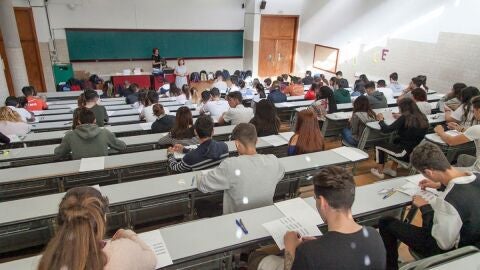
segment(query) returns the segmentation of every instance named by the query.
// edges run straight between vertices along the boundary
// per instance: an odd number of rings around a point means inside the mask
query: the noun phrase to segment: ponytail
[[[87,101],[85,97],[85,93],[81,93],[83,94],[80,94],[77,100],[77,102],[78,108],[82,108],[86,106],[86,103]]]
[[[102,241],[106,230],[105,217],[108,205],[107,199],[102,196],[99,191],[91,187],[80,187],[70,189],[60,203],[57,219],[58,230],[47,246],[39,263],[38,270],[44,270],[51,269],[55,270],[66,269],[87,270],[85,269],[102,270],[107,262],[107,256],[102,252],[103,246]]]

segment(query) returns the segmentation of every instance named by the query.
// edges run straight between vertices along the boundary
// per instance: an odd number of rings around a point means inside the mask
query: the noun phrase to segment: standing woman
[[[78,120],[78,113],[80,108],[86,108],[90,110],[95,114],[96,122],[96,126],[102,127],[108,122],[109,118],[105,107],[101,105],[98,105],[99,96],[97,92],[90,89],[86,89],[79,97],[77,102],[78,104],[78,108],[74,110],[73,117],[72,129],[74,129],[78,123],[77,118]]]
[[[402,98],[399,103],[399,109],[401,116],[391,124],[389,126],[385,123],[383,115],[381,113],[377,114],[377,119],[381,128],[381,133],[390,133],[396,131],[399,137],[392,142],[394,143],[381,143],[375,146],[377,167],[371,169],[371,173],[381,179],[387,174],[393,177],[397,176],[396,169],[397,165],[395,162],[391,169],[385,169],[384,166],[389,155],[401,160],[408,161],[410,154],[417,145],[424,139],[429,127],[429,123],[427,117],[420,110],[413,99],[407,98]]]
[[[166,63],[165,59],[162,58],[159,53],[159,49],[157,48],[153,48],[152,53],[152,68],[159,69],[163,68],[166,64]]]
[[[185,64],[185,60],[183,58],[179,58],[178,61],[178,65],[175,69],[175,73],[176,77],[175,80],[175,84],[179,87],[183,88],[184,85],[188,85],[187,76],[187,69]]]
[[[106,215],[108,211],[108,199],[94,188],[85,186],[70,189],[65,195],[60,203],[56,220],[57,226],[57,232],[46,247],[38,266],[38,270],[59,270],[63,269],[78,270],[104,270],[114,269],[118,270],[135,269],[144,270],[155,269],[156,263],[156,258],[151,248],[140,239],[137,234],[130,230],[119,229],[109,241],[104,241],[107,225]]]
[[[303,110],[298,113],[298,117],[295,128],[295,133],[291,138],[288,145],[288,155],[296,155],[322,151],[324,150],[324,139],[320,131],[317,120],[313,112],[309,110]]]

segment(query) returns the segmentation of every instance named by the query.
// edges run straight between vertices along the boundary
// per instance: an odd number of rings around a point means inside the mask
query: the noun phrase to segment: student
[[[139,98],[139,93],[138,95],[139,89],[139,88],[138,84],[134,83],[130,85],[128,89],[129,89],[129,93],[126,96],[126,103],[129,104],[133,104],[137,102]]]
[[[471,141],[474,141],[476,146],[476,157],[465,154],[461,154],[457,159],[457,167],[463,167],[462,170],[467,171],[475,171],[480,172],[480,162],[477,160],[480,160],[480,125],[474,125],[462,130],[463,133],[456,136],[452,136],[446,133],[442,125],[437,125],[434,130],[439,137],[448,145],[453,146],[464,144]],[[480,121],[480,96],[472,98],[471,102],[472,106],[473,113],[475,120]]]
[[[10,138],[4,135],[4,134],[0,132],[0,143],[3,144],[9,144],[10,142]]]
[[[401,93],[403,89],[403,86],[398,83],[398,73],[396,72],[392,72],[389,77],[390,79],[390,83],[389,88],[395,93]]]
[[[240,87],[238,86],[239,84],[239,80],[238,76],[234,75],[230,77],[231,84],[230,89],[227,89],[227,94],[231,92],[233,92],[240,91]]]
[[[373,109],[387,108],[388,106],[387,100],[385,96],[382,92],[376,90],[375,87],[375,83],[373,82],[369,82],[364,85],[367,96],[368,99],[371,107]]]
[[[258,84],[257,83],[256,88],[257,93],[252,100],[255,102],[251,105],[255,106],[255,103],[257,103],[262,99],[266,99],[267,95],[266,95],[264,86],[262,84]]]
[[[11,109],[19,114],[24,122],[33,122],[35,121],[35,117],[33,113],[25,109],[28,103],[27,99],[25,97],[21,97],[17,98],[13,96],[10,96],[6,98],[5,105]]]
[[[413,100],[409,98],[406,98],[399,101],[399,109],[401,116],[390,125],[386,125],[383,115],[380,113],[376,115],[380,125],[382,133],[389,133],[397,131],[398,137],[393,143],[380,143],[379,145],[375,146],[377,167],[371,169],[371,173],[381,179],[385,178],[384,173],[394,177],[396,177],[396,164],[390,169],[385,169],[384,166],[387,160],[388,155],[390,155],[401,160],[408,161],[410,154],[417,145],[424,139],[429,127],[428,118],[419,109]]]
[[[286,102],[287,100],[287,96],[283,93],[281,89],[280,82],[278,81],[274,81],[272,84],[272,86],[268,95],[267,98],[269,100],[273,103],[279,103]]]
[[[426,92],[422,89],[421,88],[417,88],[411,91],[411,92],[413,99],[416,103],[419,109],[422,113],[426,115],[430,115],[431,113],[431,106],[427,101],[427,96]]]
[[[367,97],[365,96],[360,96],[356,98],[353,104],[353,109],[352,116],[349,120],[350,127],[347,127],[342,130],[342,138],[348,145],[353,146],[357,146],[360,138],[366,126],[366,123],[376,121],[376,113],[372,110]]]
[[[95,116],[96,122],[97,127],[103,127],[109,121],[109,117],[105,107],[101,105],[98,105],[99,97],[97,91],[91,90],[86,90],[79,96],[78,101],[78,108],[75,109],[73,113],[73,118],[74,120],[72,124],[72,129],[75,129],[78,123],[78,114],[80,109],[86,108],[93,112]]]
[[[110,98],[115,96],[115,91],[113,85],[114,84],[110,81],[105,81],[102,88],[103,93],[102,94],[101,98]]]
[[[193,171],[204,170],[218,165],[223,160],[229,156],[228,146],[223,142],[218,142],[212,139],[214,127],[214,123],[210,116],[204,115],[198,118],[195,123],[194,126],[195,133],[199,140],[199,146],[193,150],[186,149],[183,145],[179,144],[174,145],[174,147],[169,147],[167,151],[168,163],[171,170],[178,173]],[[176,152],[182,153],[186,155],[179,161],[176,160],[174,154]]]
[[[98,190],[92,187],[83,186],[69,189],[60,202],[56,223],[56,234],[50,241],[44,251],[38,266],[38,270],[63,269],[85,269],[124,270],[129,269],[148,270],[155,269],[156,263],[156,256],[150,247],[139,238],[137,234],[130,230],[119,229],[109,241],[104,241],[107,225],[108,199],[101,194]]]
[[[229,102],[223,99],[221,99],[221,93],[219,89],[217,88],[212,88],[210,91],[211,96],[211,100],[207,102],[204,106],[202,106],[200,110],[200,114],[209,113],[212,118],[215,119],[219,119],[223,114],[229,110]]]
[[[190,101],[190,88],[187,84],[183,85],[180,92],[176,92],[180,94],[176,95],[176,101],[182,104],[188,104],[186,103]]]
[[[480,124],[480,121],[476,120],[473,114],[471,103],[472,98],[480,95],[480,91],[475,87],[469,86],[462,89],[461,94],[461,105],[453,112],[446,107],[445,110],[445,119],[448,125],[449,129],[453,129],[461,131],[471,126],[475,125]]]
[[[338,71],[335,73],[336,77],[334,78],[338,79],[342,79],[343,77],[343,72],[342,71]]]
[[[307,100],[314,100],[316,99],[316,95],[321,85],[319,83],[313,82],[309,90],[305,93],[304,99]]]
[[[125,99],[128,95],[132,94],[130,87],[131,83],[127,80],[125,81],[124,81],[123,85],[119,85],[117,88],[117,92],[119,97],[125,97]]]
[[[163,133],[168,132],[173,128],[175,121],[175,116],[168,115],[165,109],[162,104],[156,103],[152,105],[152,112],[156,119],[152,124],[151,129],[152,133]]]
[[[175,84],[178,86],[183,88],[184,85],[188,85],[187,75],[188,77],[187,69],[185,64],[185,60],[183,58],[179,58],[177,62],[178,64],[174,71],[175,77]]]
[[[398,220],[392,217],[381,218],[379,222],[379,229],[387,251],[387,269],[398,269],[398,241],[402,242],[421,256],[428,257],[443,253],[453,249],[480,243],[480,207],[480,175],[459,171],[451,166],[439,147],[434,144],[426,142],[415,148],[412,154],[411,160],[412,164],[426,179],[422,180],[419,185],[422,189],[431,188],[439,190],[439,195],[423,194],[413,196],[413,205],[421,210],[423,223],[421,227]]]
[[[153,106],[159,102],[159,97],[158,93],[154,90],[148,90],[147,94],[146,95],[145,104],[143,109],[140,115],[140,118],[148,123],[154,122],[160,117],[154,114]],[[168,108],[163,108],[164,112],[163,114],[169,114],[169,112]]]
[[[340,80],[336,80],[337,89],[334,90],[334,97],[337,104],[347,103],[351,103],[352,102],[351,98],[350,93],[346,88],[348,88],[348,84],[347,80],[343,79],[338,79]]]
[[[325,146],[324,139],[320,131],[319,125],[314,113],[310,110],[303,110],[297,113],[297,121],[295,127],[294,134],[289,141],[287,153],[289,156],[310,153],[314,152],[323,151]]]
[[[394,91],[390,88],[386,87],[386,83],[385,80],[378,80],[377,85],[377,91],[382,92],[387,99],[387,100],[391,100],[395,98],[393,92]]]
[[[438,105],[440,109],[440,110],[445,111],[445,106],[448,107],[447,110],[455,111],[461,104],[461,90],[467,87],[464,83],[455,83],[452,87],[451,91],[441,98]]]
[[[124,151],[126,148],[126,144],[121,140],[117,139],[113,133],[107,129],[101,128],[96,125],[96,120],[94,112],[87,108],[81,108],[77,110],[78,122],[74,130],[68,131],[62,140],[61,144],[54,149],[54,155],[58,158],[63,158],[67,157],[71,154],[72,159],[78,159],[92,157],[107,156],[110,148],[117,151]]]
[[[252,90],[246,86],[246,82],[244,80],[240,80],[238,85],[240,88],[239,92],[242,94],[243,99],[250,99],[252,98],[254,94]]]
[[[203,108],[203,106],[209,102],[212,98],[211,92],[209,90],[205,89],[201,94],[201,100],[199,102],[197,107]],[[193,87],[192,88],[193,90]]]
[[[201,174],[197,176],[197,186],[198,190],[205,193],[219,191],[224,191],[223,200],[223,214],[227,214],[261,207],[273,204],[273,198],[277,184],[283,177],[285,170],[277,158],[277,157],[271,154],[267,155],[257,154],[256,148],[257,138],[255,127],[251,124],[247,123],[241,123],[236,126],[232,133],[232,138],[235,143],[239,156],[228,158],[221,162],[219,166],[205,174]]]
[[[35,96],[36,92],[33,86],[26,86],[22,88],[22,92],[27,99],[28,103],[26,109],[29,111],[34,111],[47,110],[48,106],[44,99],[45,98],[40,98]]]
[[[291,84],[285,88],[284,93],[285,94],[289,96],[303,96],[304,94],[304,87],[301,82],[300,78],[296,77],[292,77],[292,84]]]
[[[261,255],[256,258],[255,253],[250,256],[249,260],[252,266],[255,266],[255,261],[260,261],[257,267],[251,268],[261,270],[271,269],[294,270],[341,269],[373,269],[384,270],[386,265],[386,251],[379,234],[374,228],[360,225],[353,219],[351,210],[355,196],[355,182],[351,173],[344,168],[335,166],[320,169],[320,171],[313,178],[314,193],[317,211],[328,226],[328,231],[318,238],[312,237],[298,238],[298,232],[292,231],[287,232],[284,236],[285,249],[284,258],[271,255],[267,256]]]
[[[329,85],[328,81],[325,76],[324,74],[319,74],[318,74],[319,75],[318,78],[319,79],[314,80],[318,83],[320,83],[324,85]],[[316,73],[315,77],[316,76],[318,75]],[[348,84],[348,81],[347,82]]]
[[[353,91],[352,96],[357,96],[365,94],[366,88],[366,84],[370,82],[365,74],[361,74],[359,77],[359,79],[355,81],[354,87]]]
[[[230,92],[227,96],[227,100],[230,108],[225,112],[222,115],[219,119],[218,122],[219,125],[224,125],[225,123],[229,123],[232,125],[237,125],[240,123],[247,123],[254,117],[253,110],[254,109],[245,107],[242,103],[242,96],[240,92],[236,91],[237,92]]]
[[[417,77],[421,82],[421,88],[427,92],[428,94],[429,87],[425,84],[427,84],[427,76],[423,75],[418,75]]]
[[[141,89],[138,93],[138,99],[132,106],[132,107],[137,109],[139,113],[140,114],[141,114],[146,105],[147,107],[147,94],[148,90],[144,89]]]
[[[316,96],[316,101],[310,105],[309,109],[313,111],[316,115],[319,122],[320,129],[325,119],[325,115],[331,113],[337,112],[337,108],[335,100],[333,95],[333,91],[327,86],[323,86],[321,87],[320,87],[319,91]]]
[[[269,90],[271,86],[272,82],[273,81],[269,78],[265,78],[267,79],[264,79],[264,83],[265,89]]]
[[[24,122],[19,114],[8,107],[0,107],[0,132],[7,136],[14,135],[21,136],[25,136],[30,130],[30,126],[25,122]]]
[[[336,85],[336,81],[338,80],[337,77],[331,77],[329,81],[329,82],[328,86],[333,90],[335,89]]]
[[[213,88],[217,88],[220,92],[221,93],[226,93],[228,88],[227,84],[224,79],[222,73],[218,73],[214,82],[212,86],[212,90]]]
[[[412,94],[410,92],[414,89],[423,87],[422,86],[422,81],[418,76],[413,78],[412,78],[410,83],[407,88],[402,91],[402,96],[401,94],[398,98],[399,100],[403,98],[412,98]]]
[[[258,138],[259,137],[274,135],[277,135],[279,132],[281,123],[276,110],[275,105],[266,99],[262,99],[256,104],[254,117],[249,122],[254,125],[256,129]]]
[[[310,85],[312,84],[314,80],[312,76],[312,74],[310,70],[307,70],[305,74],[305,77],[300,81],[305,85]]]
[[[160,146],[181,144],[185,146],[191,145],[198,144],[198,140],[195,136],[193,125],[193,120],[191,111],[188,107],[182,106],[177,110],[175,119],[175,123],[173,127],[169,133],[158,141],[158,143]]]

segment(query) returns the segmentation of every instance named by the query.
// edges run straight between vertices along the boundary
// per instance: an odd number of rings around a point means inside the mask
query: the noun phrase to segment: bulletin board
[[[330,47],[317,44],[315,44],[314,52],[313,67],[319,69],[329,72],[334,73],[337,71],[339,49],[337,48]]]

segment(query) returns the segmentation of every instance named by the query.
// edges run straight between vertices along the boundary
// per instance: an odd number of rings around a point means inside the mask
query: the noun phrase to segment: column
[[[25,63],[16,22],[13,6],[11,0],[0,0],[0,29],[2,33],[6,53],[13,83],[13,85],[16,95],[22,95],[21,88],[29,84],[28,76]]]
[[[244,28],[244,70],[251,70],[254,78],[258,76],[259,47],[260,35],[260,23],[261,19],[260,8],[260,0],[248,0],[245,5]]]
[[[9,95],[8,87],[5,75],[5,70],[4,61],[0,55],[0,104],[4,103],[3,102]]]

